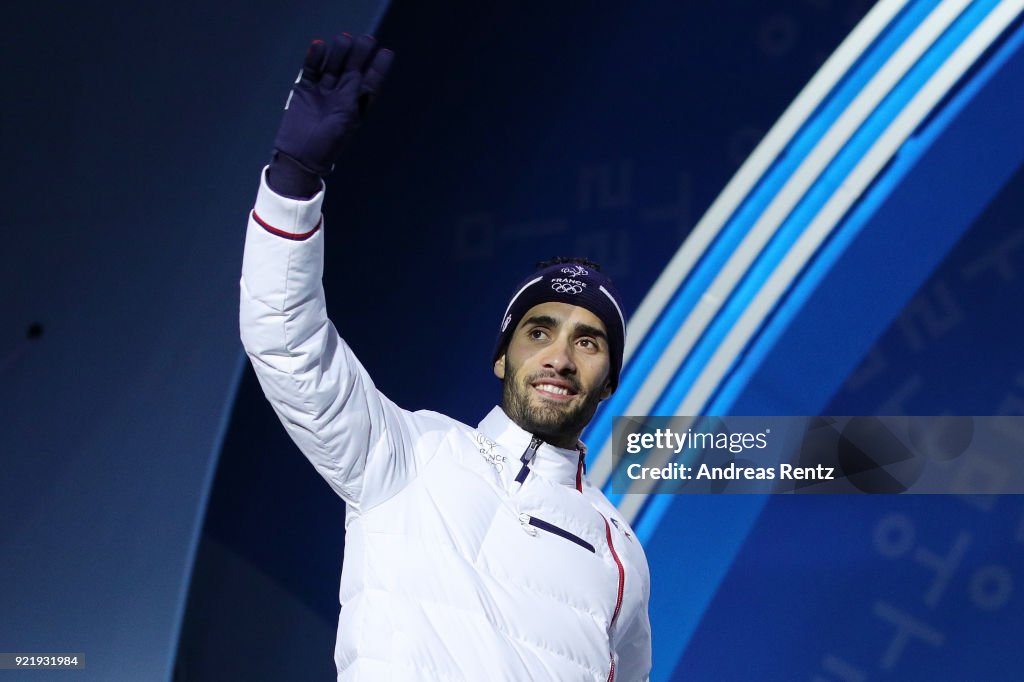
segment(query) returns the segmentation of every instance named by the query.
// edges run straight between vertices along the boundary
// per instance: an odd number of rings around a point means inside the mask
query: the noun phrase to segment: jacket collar
[[[530,467],[531,473],[541,476],[550,481],[575,487],[579,465],[580,453],[586,451],[583,443],[579,442],[578,449],[569,449],[559,448],[545,442],[540,445]],[[513,459],[513,475],[518,466],[518,459],[530,445],[534,436],[520,427],[509,418],[500,406],[495,406],[480,423],[478,430],[508,450]]]

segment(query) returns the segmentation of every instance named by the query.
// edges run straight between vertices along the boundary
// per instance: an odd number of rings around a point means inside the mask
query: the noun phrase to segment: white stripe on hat
[[[611,301],[617,312],[622,326],[623,336],[623,341],[625,341],[626,327],[621,309],[613,296],[602,284],[599,288],[609,299]]]
[[[502,325],[504,325],[504,321],[508,316],[512,306],[519,297],[525,290],[543,279],[543,276],[539,276],[525,284],[511,299],[502,318],[502,320],[499,324],[499,327],[503,333]]]

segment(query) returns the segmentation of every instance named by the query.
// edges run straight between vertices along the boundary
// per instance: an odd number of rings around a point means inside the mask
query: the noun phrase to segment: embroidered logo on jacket
[[[488,438],[481,433],[477,432],[474,436],[475,441],[477,444],[479,453],[494,466],[498,472],[502,471],[504,463],[508,461],[504,455],[493,451],[497,444],[496,442]]]

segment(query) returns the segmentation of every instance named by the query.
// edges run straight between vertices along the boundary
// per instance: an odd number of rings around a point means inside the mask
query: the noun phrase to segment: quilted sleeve
[[[321,209],[323,191],[308,200],[295,200],[275,195],[266,185],[265,172],[253,211],[249,215],[240,285],[240,331],[242,341],[267,398],[294,442],[339,496],[356,509],[367,509],[393,496],[415,475],[417,467],[415,445],[418,434],[415,416],[401,409],[382,395],[328,318],[321,279],[323,268],[323,237]]]

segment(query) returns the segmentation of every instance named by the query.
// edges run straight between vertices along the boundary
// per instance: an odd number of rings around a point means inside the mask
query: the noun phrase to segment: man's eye
[[[598,350],[598,345],[593,339],[585,338],[584,339],[580,339],[579,343],[585,348],[591,350]]]
[[[536,340],[542,339],[546,336],[545,331],[539,328],[536,328],[529,331],[528,334],[529,337]]]

